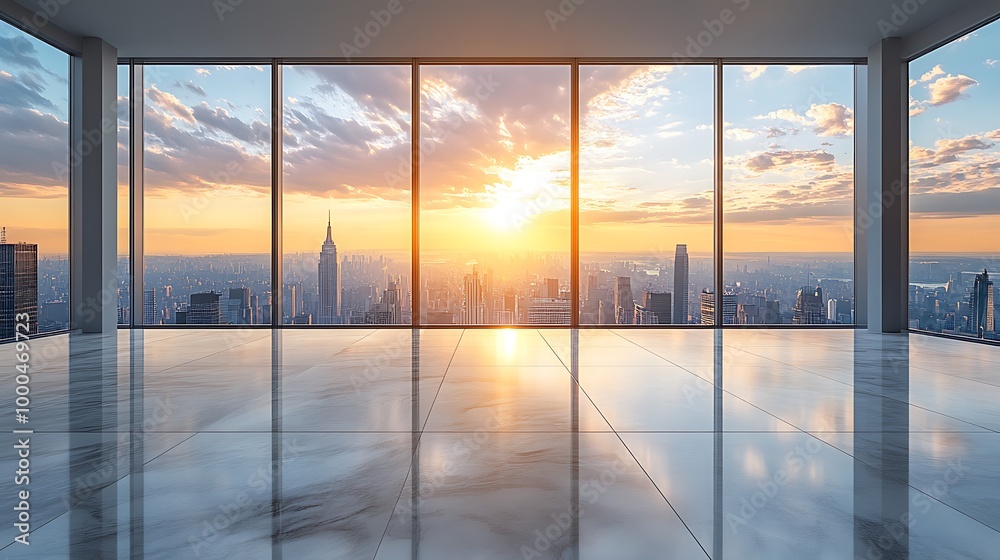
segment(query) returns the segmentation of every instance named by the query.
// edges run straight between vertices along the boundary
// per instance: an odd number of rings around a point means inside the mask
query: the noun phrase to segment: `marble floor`
[[[15,486],[19,434],[9,433],[0,456],[0,490],[4,497],[2,558],[269,559],[734,559],[999,559],[1000,542],[1000,347],[915,335],[873,335],[853,330],[659,330],[637,329],[463,330],[123,330],[114,335],[67,335],[34,340],[30,349],[30,418],[16,425],[13,373],[0,396],[13,429],[30,429],[30,484]],[[15,497],[30,489],[30,546],[19,543]],[[14,348],[7,344],[0,351],[13,364]]]

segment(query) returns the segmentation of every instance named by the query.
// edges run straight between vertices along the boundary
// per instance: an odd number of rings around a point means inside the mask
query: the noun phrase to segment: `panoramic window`
[[[117,180],[118,184],[117,199],[117,267],[118,289],[117,320],[119,325],[132,325],[131,308],[130,231],[131,200],[130,193],[130,71],[129,65],[118,65],[117,120],[118,118],[117,139]]]
[[[570,324],[572,311],[570,292],[570,66],[467,66],[423,66],[420,71],[420,162],[421,323],[477,325]]]
[[[284,66],[283,71],[284,118],[283,239],[283,324],[411,324],[411,145],[410,140],[411,66],[327,66]]]
[[[714,186],[714,66],[660,66],[602,65],[581,67],[580,184],[580,274],[581,324],[702,324],[699,294],[713,290]]]
[[[69,114],[69,55],[4,23],[0,23],[0,192],[0,267],[0,339],[14,338],[16,315],[28,314],[31,334],[64,330],[69,327],[70,315],[69,288]]]
[[[728,66],[724,67],[723,89],[724,147],[723,203],[724,283],[721,324],[852,324],[854,320],[854,67],[846,65],[816,66]]]
[[[997,110],[1000,88],[1000,23],[993,23],[954,41],[909,63],[910,88],[909,215],[910,246],[909,281],[909,328],[964,336],[997,340],[995,281],[1000,272],[1000,240],[997,215],[1000,211],[1000,115]]]
[[[144,324],[270,324],[271,274],[270,270],[271,224],[271,68],[262,66],[236,66],[146,65],[145,71],[144,152]]]

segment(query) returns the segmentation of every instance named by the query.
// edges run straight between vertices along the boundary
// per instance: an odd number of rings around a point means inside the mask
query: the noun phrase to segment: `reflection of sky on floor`
[[[989,558],[1000,535],[997,402],[1000,383],[990,375],[1000,361],[998,348],[920,336],[874,336],[852,331],[762,330],[714,332],[709,330],[430,330],[387,329],[339,331],[123,331],[116,339],[76,336],[39,339],[34,346],[32,549],[11,543],[3,552],[11,558],[92,558],[116,548],[122,558],[141,549],[146,557],[269,558],[277,551],[290,558],[650,558],[651,550],[679,558]],[[69,407],[103,399],[118,413],[102,417],[97,406]],[[67,368],[81,384],[69,402]],[[101,421],[118,428],[83,433]],[[13,470],[14,456],[5,451],[2,462]]]

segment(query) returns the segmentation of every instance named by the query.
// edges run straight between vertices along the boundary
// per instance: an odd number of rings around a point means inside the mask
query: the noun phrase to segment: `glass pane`
[[[118,315],[117,320],[119,325],[131,325],[131,304],[130,285],[131,281],[130,258],[130,174],[130,69],[128,65],[118,65],[118,104],[117,108],[118,120],[118,141],[117,158],[118,166],[117,227]]]
[[[804,324],[853,323],[854,295],[854,223],[853,219],[854,91],[853,66],[835,65],[831,66],[725,66],[723,87],[724,139],[724,269],[723,324]]]
[[[351,66],[286,66],[283,70],[284,117],[283,248],[283,324],[411,324],[411,220],[410,127],[411,71],[409,66]]]
[[[0,226],[5,229],[4,239],[0,241],[0,339],[14,338],[16,314],[28,313],[31,334],[64,330],[69,327],[69,143],[69,56],[5,23],[0,23],[0,38],[8,55],[0,57],[0,84],[3,88],[0,104]]]
[[[144,324],[266,324],[270,323],[271,170],[270,165],[271,79],[270,68],[257,66],[209,66],[165,65],[145,66],[144,163],[144,203],[145,295]]]
[[[1000,269],[1000,240],[997,215],[1000,211],[1000,118],[997,108],[1000,90],[1000,23],[993,23],[911,62],[910,66],[910,167],[909,178],[910,208],[909,324],[910,328],[978,338],[997,339],[995,281]]]
[[[421,68],[421,209],[421,321],[425,324],[566,324],[570,323],[569,262],[570,70],[568,66],[426,66]]]
[[[581,185],[580,234],[581,256],[581,324],[700,324],[712,320],[701,316],[700,293],[713,290],[714,184],[714,66],[630,66],[581,66]]]

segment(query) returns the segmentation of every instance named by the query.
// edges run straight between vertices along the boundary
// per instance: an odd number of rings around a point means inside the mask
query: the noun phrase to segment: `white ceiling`
[[[868,46],[882,38],[884,29],[893,36],[908,36],[954,12],[984,2],[980,0],[398,0],[89,0],[64,3],[51,20],[72,34],[100,36],[117,47],[121,57],[342,57],[345,44],[360,46],[354,57],[664,57],[695,54],[707,57],[865,57]],[[398,12],[381,25],[371,13],[391,6]],[[366,27],[374,36],[367,45],[354,37]],[[38,11],[38,0],[17,0],[21,5]],[[725,9],[730,11],[727,24],[716,24]],[[687,48],[700,38],[707,47]]]

